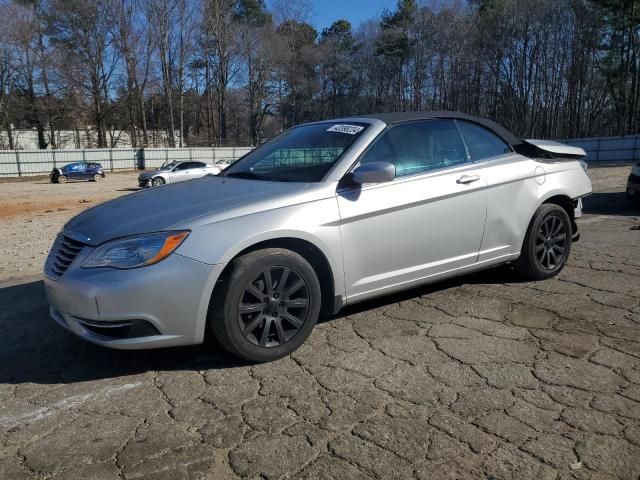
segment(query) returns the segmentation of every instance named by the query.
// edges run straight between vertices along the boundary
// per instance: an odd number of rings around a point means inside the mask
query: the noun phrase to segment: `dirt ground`
[[[138,172],[108,174],[102,182],[70,182],[66,184],[51,184],[47,177],[34,179],[0,183],[0,230],[3,241],[0,247],[0,280],[15,277],[40,273],[49,250],[56,235],[68,220],[85,209],[104,201],[138,190],[137,180]]]
[[[136,190],[135,173],[109,176],[104,183],[52,185],[40,180],[0,185],[0,479],[211,479],[215,480],[332,479],[639,480],[640,469],[640,205],[630,203],[623,192],[629,167],[592,169],[594,194],[585,200],[585,214],[578,224],[583,237],[573,247],[568,265],[556,279],[531,283],[504,267],[356,305],[331,318],[323,318],[302,348],[285,358],[263,366],[243,363],[210,345],[148,351],[114,351],[88,344],[61,329],[50,319],[41,278],[42,264],[55,235],[72,215],[97,202]]]

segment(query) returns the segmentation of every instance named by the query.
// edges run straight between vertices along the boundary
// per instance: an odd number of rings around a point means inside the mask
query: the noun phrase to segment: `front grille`
[[[62,276],[72,263],[80,251],[84,248],[85,244],[69,237],[61,233],[57,238],[49,255],[48,264],[48,270],[54,277],[58,277]]]

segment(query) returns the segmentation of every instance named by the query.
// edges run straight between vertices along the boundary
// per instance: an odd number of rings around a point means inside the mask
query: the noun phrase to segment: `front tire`
[[[528,227],[522,248],[521,255],[516,264],[516,268],[527,276],[535,280],[543,280],[557,275],[564,267],[570,253],[572,237],[572,229],[570,217],[563,208],[554,204],[543,204],[536,211]]]
[[[166,183],[163,177],[155,177],[154,179],[153,177],[152,183],[151,181],[153,187],[158,187],[163,185]]]
[[[103,177],[102,176],[98,174],[94,174],[93,176],[93,180],[94,182],[98,182],[102,181]]]
[[[215,289],[209,311],[209,325],[218,342],[228,351],[246,360],[254,362],[268,362],[286,356],[298,348],[310,334],[318,319],[321,302],[321,289],[316,273],[308,262],[301,256],[293,251],[277,248],[269,248],[251,252],[233,261],[230,272]]]

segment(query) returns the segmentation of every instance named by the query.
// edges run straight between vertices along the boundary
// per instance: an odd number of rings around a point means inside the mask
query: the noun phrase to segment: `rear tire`
[[[57,183],[62,184],[67,183],[68,179],[66,175],[61,175],[57,177]]]
[[[536,211],[528,227],[522,248],[521,254],[515,265],[520,272],[532,279],[539,280],[550,278],[558,274],[564,267],[570,253],[572,237],[571,221],[566,211],[560,206],[553,204],[543,204]]]
[[[208,325],[218,342],[228,351],[246,360],[254,362],[268,362],[286,356],[298,348],[310,334],[318,319],[321,303],[321,289],[316,273],[308,262],[297,253],[281,248],[269,248],[251,252],[233,261],[229,272],[215,288],[209,310]]]

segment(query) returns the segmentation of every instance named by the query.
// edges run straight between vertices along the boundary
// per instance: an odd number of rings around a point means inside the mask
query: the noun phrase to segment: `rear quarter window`
[[[478,161],[494,157],[508,153],[512,151],[508,144],[496,135],[485,128],[475,124],[458,120],[456,122],[466,143],[471,161]]]

